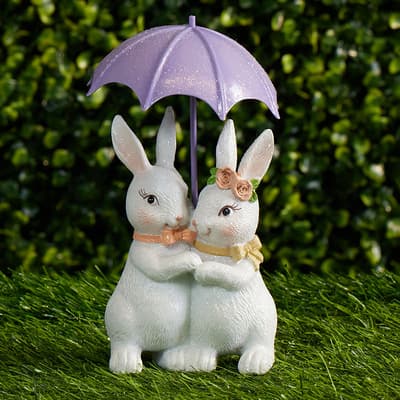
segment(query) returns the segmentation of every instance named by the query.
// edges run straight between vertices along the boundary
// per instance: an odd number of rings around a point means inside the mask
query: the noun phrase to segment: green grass
[[[338,276],[322,276],[280,273],[265,276],[278,307],[279,323],[276,344],[276,362],[272,370],[264,376],[243,376],[237,373],[236,367],[238,358],[234,356],[222,358],[216,371],[212,373],[176,373],[164,371],[148,360],[142,373],[137,375],[114,375],[107,370],[109,351],[103,321],[103,311],[117,278],[107,278],[95,271],[72,277],[53,273],[35,274],[14,273],[10,278],[0,274],[0,399],[212,399],[400,399],[400,276],[390,274],[361,276],[354,279]]]

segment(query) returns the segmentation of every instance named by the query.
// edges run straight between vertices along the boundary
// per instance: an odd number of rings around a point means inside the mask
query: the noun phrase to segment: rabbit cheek
[[[224,226],[221,230],[221,235],[226,238],[232,238],[236,236],[237,236],[237,229],[235,225],[231,224]]]
[[[154,223],[154,215],[143,210],[137,214],[138,224],[139,226],[144,225],[153,225]]]

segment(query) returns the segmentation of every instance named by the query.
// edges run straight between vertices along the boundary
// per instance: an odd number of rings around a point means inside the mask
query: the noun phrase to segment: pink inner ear
[[[112,140],[115,151],[118,157],[132,173],[136,174],[137,173],[146,170],[152,166],[148,160],[141,142],[131,130],[121,116],[115,116],[111,127],[112,133]]]
[[[274,150],[274,144],[273,135],[271,130],[266,130],[259,135],[259,136],[252,144],[243,156],[238,169],[238,173],[245,179],[256,179],[261,180],[265,174],[271,162]]]

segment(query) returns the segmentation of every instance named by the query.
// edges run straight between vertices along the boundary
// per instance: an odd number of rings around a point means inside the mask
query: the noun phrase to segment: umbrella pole
[[[198,201],[198,185],[197,154],[197,103],[196,98],[191,96],[190,99],[190,155],[191,177],[191,189],[192,201],[195,208]]]

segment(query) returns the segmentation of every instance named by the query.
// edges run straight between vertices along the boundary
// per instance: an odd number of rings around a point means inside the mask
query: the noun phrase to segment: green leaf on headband
[[[252,195],[249,200],[249,202],[254,202],[258,200],[258,198],[257,194],[253,189]]]
[[[210,185],[215,183],[216,181],[216,177],[215,175],[210,177],[209,177],[207,181],[207,184]]]
[[[207,183],[208,185],[213,184],[216,182],[216,175],[218,168],[214,167],[215,168],[211,168],[210,171],[211,176],[208,178]]]
[[[260,181],[256,179],[250,179],[250,181],[254,190],[256,190],[258,188]]]

